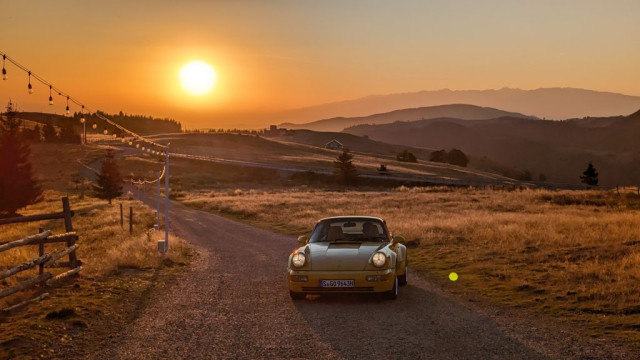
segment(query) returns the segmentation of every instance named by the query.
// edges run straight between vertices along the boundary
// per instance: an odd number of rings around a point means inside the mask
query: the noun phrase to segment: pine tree
[[[595,168],[591,162],[590,161],[587,167],[587,168],[580,177],[581,181],[582,182],[588,185],[593,186],[597,186],[598,184],[598,173]]]
[[[57,133],[54,126],[49,122],[48,122],[43,126],[42,133],[46,142],[56,142],[57,140]]]
[[[35,179],[29,159],[30,150],[29,145],[20,138],[16,124],[15,113],[10,102],[7,107],[7,111],[2,119],[2,132],[0,135],[0,217],[8,217],[15,216],[17,210],[25,206],[35,203],[41,199],[42,190]]]
[[[108,151],[101,164],[101,169],[97,177],[96,185],[92,186],[98,198],[108,200],[111,205],[111,200],[123,194],[123,180],[115,161],[113,151]]]
[[[353,155],[351,155],[348,149],[344,149],[334,162],[334,176],[342,183],[346,185],[353,184],[357,182],[358,173],[356,168],[353,162]]]

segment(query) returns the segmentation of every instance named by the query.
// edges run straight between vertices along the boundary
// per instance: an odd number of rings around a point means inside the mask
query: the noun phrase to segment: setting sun
[[[216,81],[217,75],[213,67],[201,61],[192,61],[182,67],[179,73],[179,78],[184,89],[189,93],[193,95],[204,95],[210,92]]]

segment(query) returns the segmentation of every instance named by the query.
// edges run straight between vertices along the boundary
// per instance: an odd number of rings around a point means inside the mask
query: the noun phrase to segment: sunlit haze
[[[457,90],[513,88],[568,87],[640,95],[640,21],[640,1],[616,1],[380,1],[368,0],[354,1],[134,1],[89,2],[79,1],[5,2],[0,50],[95,109],[175,118],[188,127],[241,127],[265,125],[260,120],[268,113],[373,95],[448,88]],[[8,65],[9,79],[1,83],[2,102],[12,97],[23,110],[64,112],[63,99],[57,99],[54,106],[47,105],[48,89],[36,82],[34,95],[27,95],[25,74]],[[217,80],[210,91],[195,90],[177,76],[182,66],[196,59],[214,67]]]

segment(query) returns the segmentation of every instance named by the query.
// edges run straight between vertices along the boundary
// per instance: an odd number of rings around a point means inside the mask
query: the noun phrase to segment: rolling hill
[[[600,183],[604,185],[629,184],[640,184],[640,144],[637,140],[640,136],[640,111],[627,116],[575,119],[563,121],[550,121],[508,117],[485,120],[470,121],[450,118],[443,118],[378,125],[361,125],[349,128],[345,132],[361,136],[365,135],[374,140],[412,146],[449,149],[457,148],[474,155],[491,159],[508,166],[531,172],[535,178],[542,173],[550,180],[560,182],[579,183],[579,176],[589,162],[593,162],[600,173]]]
[[[611,116],[628,114],[640,108],[640,96],[632,96],[615,93],[572,88],[544,88],[529,90],[503,88],[498,90],[449,90],[425,91],[380,95],[373,95],[357,99],[337,102],[291,110],[281,112],[269,117],[271,122],[303,123],[340,116],[347,117],[359,117],[401,109],[434,106],[445,104],[469,104],[500,109],[532,115],[537,117],[557,120],[590,116]]]
[[[361,124],[380,124],[389,123],[397,121],[412,121],[416,120],[446,117],[469,120],[474,120],[489,119],[508,116],[519,118],[535,118],[518,113],[508,112],[496,109],[463,104],[444,105],[397,110],[389,112],[362,117],[355,117],[349,118],[339,117],[330,119],[320,120],[303,124],[284,123],[279,126],[289,129],[303,129],[319,131],[341,131],[346,128]]]

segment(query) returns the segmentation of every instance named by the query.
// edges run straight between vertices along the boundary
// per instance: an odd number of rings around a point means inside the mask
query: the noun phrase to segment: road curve
[[[195,258],[192,269],[181,276],[180,280],[155,293],[153,301],[128,328],[122,330],[115,346],[91,355],[96,359],[265,359],[365,359],[376,358],[399,359],[541,359],[546,357],[504,334],[493,320],[430,290],[425,281],[410,275],[409,285],[401,288],[399,298],[394,301],[368,296],[325,296],[293,302],[289,297],[285,275],[287,255],[297,246],[294,238],[259,229],[172,202],[171,215],[173,229],[197,248],[199,255]],[[155,205],[154,199],[148,199],[150,205]]]

